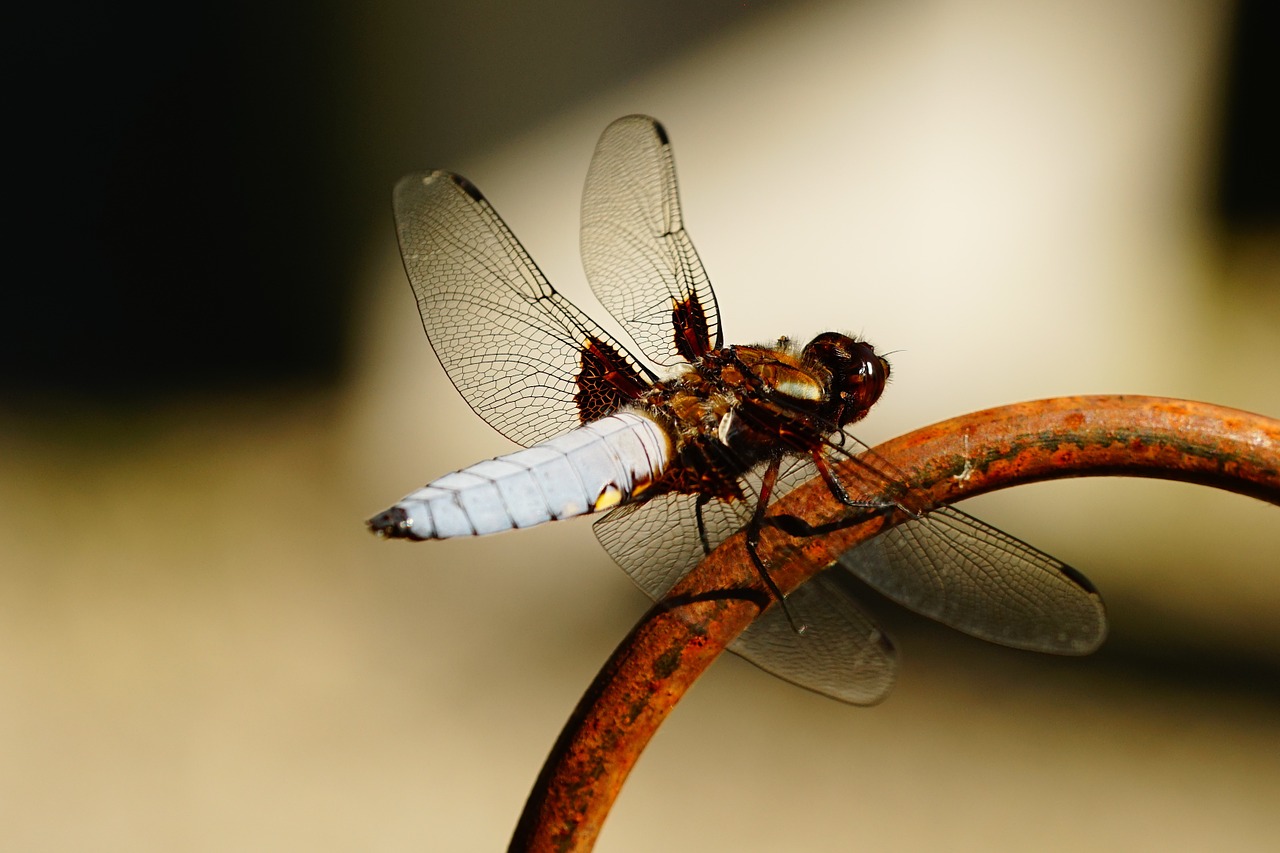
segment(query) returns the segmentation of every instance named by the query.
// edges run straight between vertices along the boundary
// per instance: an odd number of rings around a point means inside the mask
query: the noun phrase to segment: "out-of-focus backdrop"
[[[439,166],[464,173],[483,189],[555,284],[595,314],[576,256],[578,195],[597,134],[630,111],[657,115],[673,137],[688,225],[719,293],[728,340],[747,343],[835,328],[864,334],[893,360],[895,381],[861,433],[871,443],[948,416],[1023,399],[1074,393],[1162,393],[1280,415],[1280,186],[1275,129],[1277,14],[1264,2],[647,2],[567,0],[556,4],[327,2],[292,12],[213,3],[30,13],[10,31],[11,126],[9,275],[0,306],[0,842],[5,850],[493,850],[504,846],[548,748],[594,671],[646,606],[580,521],[480,540],[412,545],[375,541],[361,521],[433,476],[511,448],[457,398],[424,338],[394,244],[388,192],[400,173]],[[634,771],[602,835],[600,850],[1275,849],[1280,826],[1280,528],[1273,506],[1167,482],[1108,481],[1044,484],[971,502],[966,508],[1082,568],[1105,593],[1114,627],[1108,645],[1091,659],[1048,659],[985,645],[879,605],[904,659],[896,691],[875,709],[851,709],[785,685],[732,658],[719,662],[669,720]]]

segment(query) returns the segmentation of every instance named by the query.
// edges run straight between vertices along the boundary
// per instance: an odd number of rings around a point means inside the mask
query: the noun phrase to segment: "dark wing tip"
[[[411,522],[405,510],[397,506],[389,509],[369,519],[366,523],[370,531],[382,538],[411,538]]]
[[[437,169],[427,172],[412,173],[404,176],[397,182],[394,193],[397,197],[403,194],[414,194],[436,182],[449,182],[475,201],[485,201],[483,194],[466,178],[450,171]]]
[[[1090,580],[1080,571],[1068,565],[1063,564],[1058,568],[1064,575],[1083,590],[1090,594],[1100,597],[1098,590]]]
[[[636,113],[621,117],[612,122],[606,129],[604,135],[608,135],[611,129],[617,126],[623,126],[631,124],[643,124],[652,129],[662,145],[669,145],[669,137],[664,127],[657,119],[645,114]]]
[[[450,172],[435,172],[432,177],[439,177],[448,179],[456,185],[459,189],[478,202],[486,201],[483,195],[477,187],[464,177]]]

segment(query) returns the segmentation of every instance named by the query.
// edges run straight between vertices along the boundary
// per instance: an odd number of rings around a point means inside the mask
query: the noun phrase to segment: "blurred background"
[[[611,119],[636,111],[658,116],[673,137],[687,222],[719,295],[728,341],[754,342],[841,328],[892,352],[895,381],[860,434],[870,444],[952,415],[1033,397],[1116,392],[1174,395],[1280,416],[1280,145],[1275,120],[1280,19],[1260,2],[653,2],[564,0],[554,4],[321,2],[300,10],[211,3],[29,8],[10,22],[10,282],[0,297],[0,848],[11,850],[492,850],[504,847],[548,749],[591,676],[646,606],[580,521],[484,539],[412,546],[374,540],[361,522],[432,477],[512,447],[475,417],[451,388],[423,336],[394,242],[389,189],[403,172],[444,166],[480,185],[557,287],[597,317],[577,259],[578,196],[596,137]],[[1114,627],[1105,649],[1086,660],[1049,659],[984,645],[874,602],[902,652],[899,686],[882,706],[856,710],[787,686],[734,658],[718,662],[661,730],[628,782],[601,838],[600,850],[1275,849],[1280,826],[1280,526],[1273,506],[1169,482],[1106,481],[1048,483],[971,501],[965,508],[1083,569],[1105,594]]]

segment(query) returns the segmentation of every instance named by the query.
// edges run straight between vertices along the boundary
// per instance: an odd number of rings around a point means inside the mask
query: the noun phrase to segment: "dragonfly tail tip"
[[[412,538],[412,524],[407,512],[397,505],[369,519],[366,523],[370,531],[381,538]]]

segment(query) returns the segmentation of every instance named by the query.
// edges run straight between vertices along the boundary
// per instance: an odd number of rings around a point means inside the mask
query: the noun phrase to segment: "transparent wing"
[[[1087,654],[1099,648],[1107,631],[1105,608],[1098,592],[1083,574],[1059,560],[954,507],[944,505],[898,525],[842,555],[839,562],[847,570],[899,604],[976,637],[1011,647],[1060,654]],[[827,460],[831,469],[850,457],[846,449],[863,449],[852,465],[840,470],[853,472],[852,482],[844,482],[850,495],[889,495],[911,509],[910,496],[896,469],[852,436],[843,436],[846,447],[828,447]],[[785,485],[793,486],[805,481],[812,466],[796,466]],[[866,514],[866,509],[849,509],[850,520]]]
[[[839,444],[828,444],[825,453],[828,468],[841,473],[843,485],[852,498],[886,496],[917,515],[840,556],[840,565],[900,605],[977,638],[1011,647],[1058,654],[1087,654],[1100,646],[1107,633],[1106,608],[1097,589],[1078,570],[951,505],[920,513],[896,468],[849,433],[841,435]],[[793,464],[777,481],[781,495],[817,476],[817,467],[807,460]],[[829,529],[856,523],[875,510],[850,506],[844,520],[823,526]]]
[[[949,505],[898,525],[842,555],[836,567],[821,573],[788,596],[790,607],[810,629],[798,637],[780,607],[767,610],[729,647],[759,667],[798,685],[853,704],[869,704],[883,698],[892,685],[896,667],[893,645],[839,581],[838,572],[846,570],[905,607],[979,638],[1017,648],[1061,654],[1086,654],[1098,648],[1106,634],[1105,608],[1094,586],[1074,568]],[[694,496],[666,495],[652,501],[615,510],[594,525],[602,545],[643,590],[657,601],[704,556],[697,532]],[[886,461],[863,452],[857,478],[844,484],[853,496],[907,492]],[[712,549],[750,522],[750,498],[746,503],[709,502],[702,513]],[[780,496],[817,476],[817,468],[806,456],[786,459],[775,490]],[[744,494],[758,495],[759,471],[744,478]],[[876,510],[850,507],[846,521],[854,524]],[[833,468],[846,454],[834,447],[827,461]]]
[[[797,635],[780,607],[770,607],[730,645],[729,649],[770,673],[805,688],[848,703],[863,705],[877,702],[890,691],[896,669],[896,657],[890,640],[827,570],[804,584],[787,598],[792,609],[807,626],[804,636]],[[667,494],[643,503],[621,507],[595,522],[594,531],[608,553],[653,600],[658,600],[705,556],[697,528],[695,496]],[[712,499],[702,510],[707,539],[713,549],[745,526],[750,519],[751,503],[732,503]],[[796,481],[807,463],[790,459],[779,481]],[[743,477],[744,494],[758,495],[759,471]]]
[[[596,521],[593,528],[602,546],[644,592],[657,601],[706,556],[698,533],[696,495],[666,493],[640,503],[621,506]],[[765,465],[746,472],[737,482],[747,500],[732,502],[712,499],[703,506],[702,515],[708,547],[713,550],[749,523],[758,497]],[[801,457],[790,457],[783,460],[774,494],[778,495],[817,474],[810,461]]]
[[[655,120],[645,116],[628,116],[614,122],[603,132],[594,153],[585,186],[582,207],[581,251],[586,274],[595,294],[652,363],[668,366],[690,361],[710,349],[723,346],[718,309],[713,290],[682,221],[671,148],[663,127]]]
[[[1107,630],[1105,609],[1099,593],[1081,573],[1049,555],[953,507],[944,505],[924,516],[898,525],[841,556],[840,565],[882,593],[910,609],[974,636],[1016,648],[1062,654],[1089,654],[1101,645]]]
[[[593,530],[604,548],[640,588],[655,601],[660,599],[706,556],[698,534],[696,496],[668,493],[643,502],[619,507],[596,521]],[[709,547],[713,549],[744,527],[750,519],[750,510],[742,504],[711,499],[703,508],[703,520]]]
[[[653,377],[619,344],[554,289],[484,197],[466,179],[445,171],[407,175],[394,189],[394,211],[403,261],[414,291],[425,332],[453,384],[479,416],[510,439],[527,446],[609,413],[648,385]],[[585,371],[584,350],[609,368],[610,383],[593,381],[591,371]]]
[[[850,704],[869,705],[881,701],[892,689],[897,669],[896,652],[890,639],[839,583],[838,570],[825,570],[788,595],[788,604],[807,625],[804,635],[797,634],[780,606],[771,607],[753,622],[728,648],[762,669],[791,683]]]

